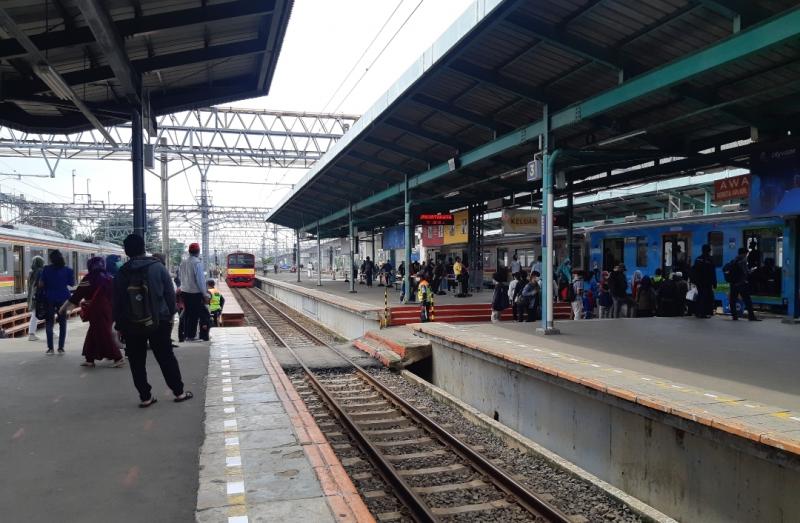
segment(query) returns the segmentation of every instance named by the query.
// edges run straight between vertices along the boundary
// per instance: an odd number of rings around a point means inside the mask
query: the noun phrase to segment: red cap
[[[191,252],[198,252],[200,251],[200,247],[199,243],[194,242],[189,245],[188,251]]]

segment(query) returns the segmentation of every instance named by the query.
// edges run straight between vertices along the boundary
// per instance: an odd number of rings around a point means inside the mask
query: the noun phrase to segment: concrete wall
[[[367,331],[380,328],[380,322],[377,314],[372,311],[355,311],[345,306],[315,297],[311,291],[307,294],[290,288],[286,285],[280,283],[276,284],[267,280],[257,279],[257,285],[268,294],[292,308],[321,323],[344,338],[351,340],[362,337]]]
[[[714,522],[787,522],[800,520],[800,462],[796,457],[733,435],[591,390],[574,383],[521,367],[477,351],[430,336],[433,350],[432,382],[489,416],[499,416],[499,421],[579,466],[663,512],[681,521]]]

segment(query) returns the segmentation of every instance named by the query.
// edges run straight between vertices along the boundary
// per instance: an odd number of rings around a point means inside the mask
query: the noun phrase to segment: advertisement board
[[[450,226],[444,225],[427,225],[422,227],[421,244],[426,247],[439,246],[443,244],[445,231]]]
[[[757,153],[751,156],[751,171],[752,175],[749,205],[751,214],[757,216],[779,216],[800,214],[800,149],[796,146],[774,151]]]
[[[454,225],[444,226],[444,236],[443,245],[459,244],[468,242],[468,210],[464,210],[453,213],[454,217]]]
[[[750,195],[750,188],[751,182],[750,175],[742,175],[715,181],[714,186],[713,201],[716,202],[738,199],[747,199]]]
[[[401,249],[405,248],[405,226],[396,226],[384,229],[382,237],[382,249],[387,250]]]
[[[454,222],[454,215],[450,213],[422,213],[417,216],[417,225],[452,225]]]
[[[527,209],[503,209],[501,217],[501,221],[503,234],[534,234],[540,231],[541,225],[541,216],[539,210]]]

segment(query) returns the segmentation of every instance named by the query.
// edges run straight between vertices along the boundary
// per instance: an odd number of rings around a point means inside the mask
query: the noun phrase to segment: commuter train
[[[226,281],[229,287],[253,287],[255,279],[255,255],[243,252],[235,252],[227,255],[226,262]]]
[[[67,239],[59,233],[36,227],[24,225],[11,226],[5,225],[0,228],[0,306],[27,299],[27,280],[33,256],[41,256],[47,264],[49,253],[57,249],[61,251],[68,266],[75,271],[76,281],[86,274],[88,259],[93,256],[105,256],[111,254],[117,254],[124,258],[124,250],[120,246],[106,242],[88,243]]]
[[[575,228],[573,238],[573,267],[611,271],[619,263],[625,263],[629,280],[638,269],[644,275],[652,276],[658,268],[667,276],[674,272],[688,272],[695,258],[700,255],[702,244],[710,244],[717,274],[716,300],[729,312],[728,294],[729,287],[722,274],[723,265],[735,257],[740,247],[748,248],[748,263],[757,268],[751,278],[754,303],[777,312],[785,312],[797,294],[797,283],[794,269],[796,252],[791,241],[793,230],[790,223],[781,218],[768,217],[762,218],[752,217],[746,212],[729,213],[637,222],[600,225],[589,228]],[[512,256],[516,254],[524,267],[529,267],[540,252],[540,238],[528,236],[515,238],[489,236],[484,238],[483,259],[484,277],[487,281],[498,267],[510,265]],[[562,261],[567,253],[566,230],[556,230],[554,245],[556,260]]]

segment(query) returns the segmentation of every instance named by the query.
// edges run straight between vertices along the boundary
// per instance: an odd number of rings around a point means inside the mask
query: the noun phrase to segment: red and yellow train
[[[227,255],[226,262],[226,282],[229,287],[253,287],[255,278],[255,257],[252,253],[238,252],[234,252]]]

